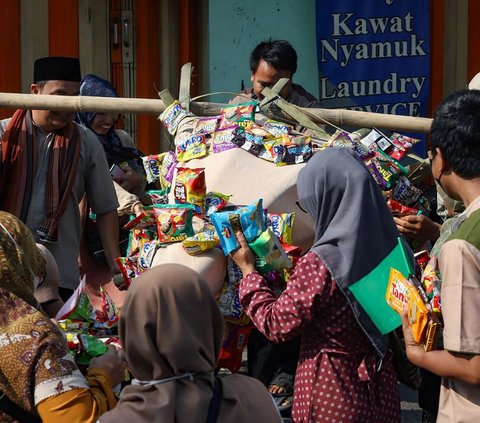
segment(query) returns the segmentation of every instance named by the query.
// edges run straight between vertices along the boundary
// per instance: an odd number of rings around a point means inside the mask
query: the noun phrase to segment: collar
[[[167,378],[155,380],[143,381],[136,379],[132,379],[132,385],[139,385],[148,386],[166,383],[171,381],[183,379],[188,379],[193,382],[196,374],[194,373],[188,373],[190,372],[180,375]]]
[[[480,209],[480,196],[476,197],[465,210],[465,215],[466,213],[467,217],[471,215],[470,214],[479,209]]]

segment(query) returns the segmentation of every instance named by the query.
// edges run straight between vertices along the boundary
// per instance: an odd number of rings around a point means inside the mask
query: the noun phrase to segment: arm
[[[128,192],[121,185],[116,182],[113,183],[119,204],[117,211],[119,216],[122,216],[128,214],[140,214],[143,210],[141,202],[137,196]]]
[[[402,313],[402,325],[405,341],[407,357],[412,363],[442,377],[455,379],[475,385],[480,384],[480,355],[474,354],[465,354],[442,350],[425,352],[424,347],[414,341],[406,312]]]
[[[116,210],[113,211],[97,215],[97,225],[104,250],[105,255],[107,262],[113,273],[118,273],[115,257],[120,257],[119,242],[119,224]]]
[[[276,342],[282,342],[297,336],[305,326],[309,324],[315,312],[315,307],[320,301],[324,302],[328,301],[328,297],[323,298],[323,294],[329,290],[324,287],[331,281],[328,271],[320,266],[318,256],[310,255],[300,259],[292,276],[288,281],[286,290],[277,299],[264,278],[255,272],[255,259],[242,233],[236,233],[240,248],[230,255],[241,269],[244,277],[240,283],[240,301],[246,312],[251,318],[257,328],[270,340]]]
[[[417,239],[424,243],[426,240],[436,241],[440,234],[441,225],[435,222],[423,215],[408,215],[401,217],[394,217],[395,223],[399,232],[406,237],[412,239]]]

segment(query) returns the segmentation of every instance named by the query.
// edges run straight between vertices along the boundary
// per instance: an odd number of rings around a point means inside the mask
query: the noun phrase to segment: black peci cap
[[[58,80],[80,82],[81,78],[80,63],[78,58],[70,57],[42,57],[44,58],[37,59],[34,64],[34,71],[33,82],[36,83],[40,81]]]

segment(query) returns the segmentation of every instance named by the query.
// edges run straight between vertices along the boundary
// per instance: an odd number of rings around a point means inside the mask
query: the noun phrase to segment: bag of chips
[[[180,242],[194,235],[192,223],[194,205],[185,204],[176,204],[174,205],[155,205],[153,208],[156,219],[158,236],[158,240],[160,244]]]
[[[206,188],[204,168],[196,168],[192,169],[179,167],[177,170],[177,175],[175,181],[174,192],[175,202],[180,204],[189,203],[194,205],[196,215],[197,214],[203,214],[204,206],[204,199],[206,192]]]

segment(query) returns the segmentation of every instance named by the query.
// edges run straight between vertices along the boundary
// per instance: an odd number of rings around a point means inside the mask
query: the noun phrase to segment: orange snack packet
[[[391,267],[389,278],[389,280],[386,292],[386,301],[397,313],[401,314],[404,306],[408,304],[409,298],[409,288],[410,282],[404,277],[402,273],[395,269]]]

